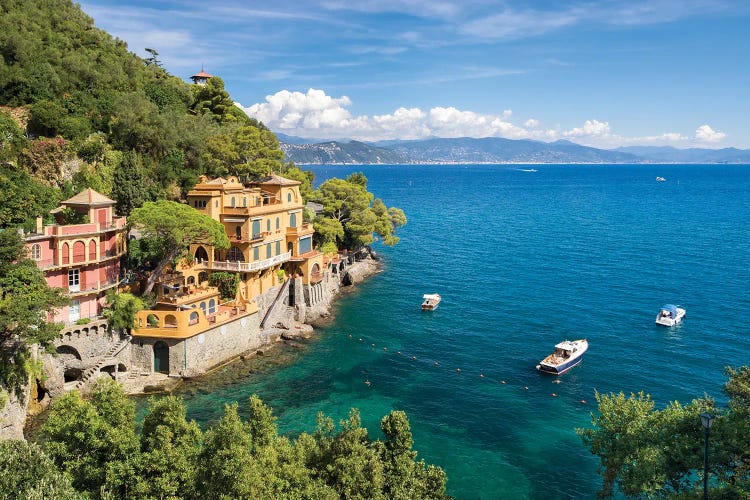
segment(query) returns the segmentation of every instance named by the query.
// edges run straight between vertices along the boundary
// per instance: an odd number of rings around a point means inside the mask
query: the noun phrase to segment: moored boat
[[[681,322],[686,313],[685,309],[676,306],[672,304],[665,304],[661,309],[656,318],[656,324],[671,327]]]
[[[657,176],[656,179],[657,182],[662,182],[666,181],[666,178],[659,176]]]
[[[540,372],[560,375],[580,363],[583,355],[588,347],[588,343],[586,339],[581,339],[572,341],[567,340],[556,344],[554,352],[543,359],[536,367]]]
[[[423,302],[421,306],[422,310],[433,310],[437,308],[441,300],[441,296],[438,294],[424,294],[423,297]]]

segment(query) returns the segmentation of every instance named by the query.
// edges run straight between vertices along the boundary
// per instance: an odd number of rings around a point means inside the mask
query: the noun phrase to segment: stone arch
[[[158,316],[154,314],[149,314],[147,317],[147,323],[149,327],[153,327],[158,328],[160,325],[160,321]]]
[[[189,276],[187,279],[187,284],[190,285],[194,285],[196,280],[194,276]]]
[[[157,341],[153,347],[154,362],[153,367],[154,372],[169,374],[169,347],[164,341]]]
[[[293,256],[293,249],[294,247],[293,242],[288,242],[287,245],[287,251],[291,253]]]
[[[56,347],[58,355],[72,356],[79,360],[83,359],[77,349],[69,345],[61,345]]]
[[[208,261],[208,255],[206,249],[202,246],[198,246],[194,254],[194,259],[198,262]]]
[[[190,313],[189,319],[189,323],[190,325],[197,324],[199,319],[199,316],[197,312],[195,311],[194,311]]]
[[[176,328],[177,326],[177,319],[175,315],[171,314],[167,314],[164,319],[164,327],[167,328]]]

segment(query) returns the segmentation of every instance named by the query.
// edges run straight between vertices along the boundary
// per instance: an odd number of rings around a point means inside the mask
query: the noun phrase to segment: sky
[[[155,48],[165,69],[187,80],[202,69],[222,78],[235,103],[275,132],[311,139],[406,140],[434,137],[497,137],[546,141],[566,140],[603,149],[637,145],[718,148],[727,147],[750,148],[750,63],[750,3],[746,0],[526,0],[277,0],[273,2],[225,0],[84,0],[80,5],[98,27],[125,41],[132,52],[146,58],[145,48]]]

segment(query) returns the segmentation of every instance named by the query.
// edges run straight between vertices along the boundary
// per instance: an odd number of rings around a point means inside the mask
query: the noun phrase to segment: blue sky
[[[750,147],[750,64],[750,2],[743,0],[462,1],[456,0],[280,0],[273,2],[216,0],[193,1],[86,0],[80,4],[97,26],[126,41],[131,51],[146,57],[145,47],[156,48],[167,71],[187,79],[202,68],[220,77],[239,106],[277,132],[309,138],[374,140],[437,137],[500,137],[552,141],[562,139],[604,148],[632,145],[669,145],[677,147]]]

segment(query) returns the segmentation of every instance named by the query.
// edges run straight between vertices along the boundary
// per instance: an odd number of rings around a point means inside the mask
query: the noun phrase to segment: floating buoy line
[[[479,371],[478,378],[483,380],[487,380],[487,383],[491,383],[494,381],[489,377],[485,376],[484,372]],[[504,379],[500,379],[498,384],[505,386],[513,386]],[[369,378],[364,381],[364,384],[368,387],[373,387],[373,383]],[[432,365],[434,367],[440,367],[441,363],[437,360],[433,360]],[[552,384],[559,384],[562,382],[560,378],[556,378],[551,381]],[[370,351],[376,351],[376,343],[370,343]],[[407,357],[412,361],[417,361],[418,359],[416,355],[412,355]],[[457,375],[462,373],[462,367],[456,367],[455,372]],[[581,399],[577,402],[581,405],[586,405],[587,403],[586,399]],[[389,351],[387,346],[382,346],[382,353],[388,353]],[[530,391],[530,387],[525,385],[521,387],[523,391]],[[394,353],[398,356],[404,357],[405,355],[399,350]],[[550,397],[558,397],[557,392],[550,392]],[[360,337],[356,340],[361,343],[365,342],[363,338]],[[353,339],[353,337],[350,333],[347,338]]]

